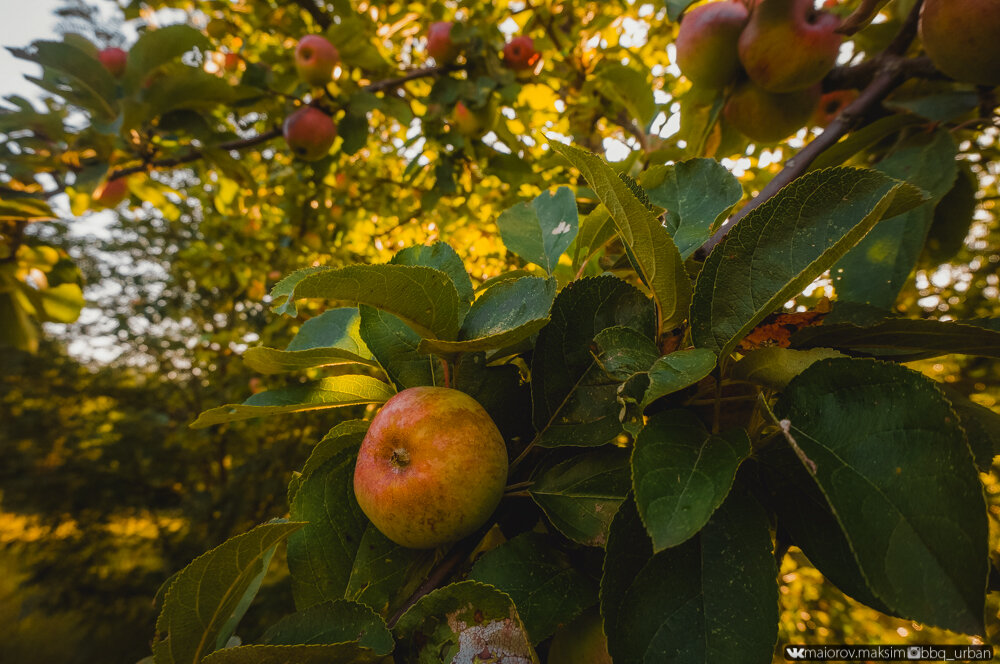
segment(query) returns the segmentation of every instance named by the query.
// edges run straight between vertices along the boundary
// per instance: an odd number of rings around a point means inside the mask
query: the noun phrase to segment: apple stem
[[[443,372],[444,387],[449,388],[450,386],[450,373],[448,361],[443,358],[440,358]]]

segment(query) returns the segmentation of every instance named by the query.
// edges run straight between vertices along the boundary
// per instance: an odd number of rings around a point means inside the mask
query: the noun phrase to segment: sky
[[[3,47],[23,47],[35,40],[55,37],[54,29],[56,21],[53,11],[62,4],[60,0],[0,0],[0,42]],[[13,57],[7,50],[3,49],[0,53],[0,97],[14,93],[37,98],[38,88],[24,79],[25,74],[38,75],[41,71],[39,66]]]

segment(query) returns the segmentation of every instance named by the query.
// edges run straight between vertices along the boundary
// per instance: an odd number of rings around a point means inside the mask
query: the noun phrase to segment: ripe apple
[[[739,40],[739,58],[751,80],[769,92],[789,92],[806,88],[820,81],[835,65],[842,38],[836,31],[840,24],[840,19],[829,13],[815,10],[813,0],[763,0],[756,5]]]
[[[224,53],[224,62],[223,67],[225,71],[234,72],[238,71],[241,58],[239,54],[231,52]]]
[[[608,652],[607,640],[603,631],[602,621],[598,608],[595,606],[583,613],[568,624],[557,628],[549,649],[547,664],[612,664],[612,660]]]
[[[311,85],[321,88],[330,82],[335,65],[339,62],[339,52],[328,40],[319,35],[308,35],[300,40],[295,51],[295,67],[300,78]]]
[[[101,50],[98,54],[98,60],[114,77],[119,78],[125,73],[127,62],[127,52],[117,47],[111,47]]]
[[[787,93],[774,93],[766,91],[751,81],[746,81],[735,90],[728,100],[723,110],[724,116],[736,129],[755,142],[766,144],[779,142],[796,131],[808,122],[819,102],[821,91],[819,85],[803,90]]]
[[[306,161],[316,161],[327,155],[337,136],[336,128],[330,116],[315,107],[307,106],[294,112],[285,119],[283,126],[284,139],[297,157]]]
[[[128,188],[126,178],[123,177],[112,180],[106,180],[99,185],[92,194],[92,201],[98,209],[108,209],[113,208],[120,204],[126,197],[128,193]]]
[[[1000,85],[1000,3],[995,0],[925,0],[920,17],[920,32],[924,47],[935,66],[942,72],[959,81],[984,85]]]
[[[508,461],[504,439],[485,409],[469,395],[454,389],[437,387],[416,387],[403,390],[388,400],[373,420],[359,450],[354,477],[354,489],[359,506],[375,526],[390,539],[404,547],[426,549],[456,541],[474,532],[487,521],[499,504],[506,484]]]
[[[855,90],[836,90],[831,92],[823,94],[813,115],[811,122],[814,126],[825,127],[838,117],[842,111],[858,97],[859,93]]]
[[[503,50],[503,62],[509,68],[516,71],[532,70],[540,59],[540,55],[535,49],[532,37],[522,35],[514,38],[506,44]]]
[[[427,48],[427,53],[439,64],[446,64],[455,60],[459,53],[459,48],[451,39],[450,35],[453,24],[450,22],[434,22],[428,29]]]
[[[725,1],[700,6],[684,14],[675,44],[677,52],[677,63],[684,75],[694,83],[707,88],[722,88],[729,84],[739,73],[741,68],[737,46],[740,35],[749,18],[749,12],[742,3]]]

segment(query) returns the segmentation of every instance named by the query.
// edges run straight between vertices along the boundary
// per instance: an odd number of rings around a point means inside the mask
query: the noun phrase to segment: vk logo
[[[806,656],[806,652],[805,648],[801,647],[794,647],[786,646],[785,650],[786,658],[794,660],[804,659]]]

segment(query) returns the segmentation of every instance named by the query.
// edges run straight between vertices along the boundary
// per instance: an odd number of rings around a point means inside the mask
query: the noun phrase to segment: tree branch
[[[784,187],[805,173],[818,156],[838,142],[855,124],[863,118],[905,80],[909,60],[902,57],[916,36],[922,0],[918,0],[900,31],[885,52],[873,60],[875,72],[874,77],[861,93],[821,134],[787,162],[784,167],[755,198],[750,201],[727,221],[697,252],[698,257],[705,258],[745,216],[775,195]]]
[[[136,165],[116,169],[107,176],[109,181],[137,173],[146,171],[173,167],[199,160],[205,155],[205,149],[193,149],[185,154],[156,160],[148,160]],[[364,89],[370,92],[383,92],[397,88],[413,80],[441,75],[463,69],[464,65],[449,65],[445,66],[429,67],[414,70],[395,78],[383,80],[367,85]],[[227,151],[237,151],[265,143],[282,135],[282,129],[275,127],[261,134],[220,144],[213,149]]]

